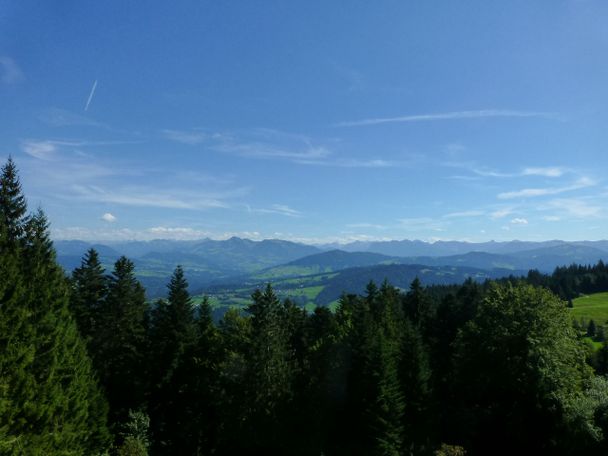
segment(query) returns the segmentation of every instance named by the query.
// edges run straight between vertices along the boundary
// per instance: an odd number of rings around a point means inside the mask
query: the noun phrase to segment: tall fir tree
[[[85,253],[80,266],[73,271],[71,281],[72,288],[70,298],[70,308],[75,318],[82,336],[85,340],[89,341],[94,337],[94,333],[98,328],[101,309],[107,294],[107,278],[104,270],[100,262],[98,252],[92,248]]]
[[[48,234],[48,222],[40,209],[32,218],[26,218],[25,199],[21,193],[14,163],[10,160],[3,169],[1,182],[2,214],[0,218],[0,267],[2,271],[0,283],[0,451],[4,454],[97,454],[107,447],[109,437],[105,423],[104,401],[97,387],[84,344],[68,309],[68,287],[62,270],[55,261],[55,253]]]
[[[99,315],[99,326],[95,333],[95,339],[90,343],[94,363],[109,401],[111,423],[115,426],[127,421],[129,410],[138,410],[143,407],[147,381],[145,373],[146,312],[147,308],[144,289],[135,276],[134,263],[123,256],[117,260],[108,282],[108,294],[102,305]]]
[[[195,322],[193,305],[188,290],[188,286],[182,267],[178,266],[175,270],[168,285],[168,300],[159,302],[152,314],[150,333],[150,364],[153,368],[151,378],[151,394],[149,404],[152,431],[156,444],[155,451],[161,454],[196,454],[198,445],[197,414],[197,398],[194,390],[197,373],[194,367],[194,351],[197,340],[197,328]]]
[[[23,236],[27,217],[27,206],[25,197],[23,194],[16,166],[10,155],[6,164],[2,167],[0,175],[0,213],[3,220],[4,228],[7,239],[15,241]]]
[[[251,316],[251,341],[247,355],[246,383],[248,407],[245,424],[250,430],[243,429],[247,432],[247,440],[250,446],[258,451],[275,452],[284,450],[285,438],[282,416],[286,412],[293,395],[292,386],[294,370],[290,348],[284,308],[270,285],[263,290],[257,290],[252,296],[253,303],[247,309]]]

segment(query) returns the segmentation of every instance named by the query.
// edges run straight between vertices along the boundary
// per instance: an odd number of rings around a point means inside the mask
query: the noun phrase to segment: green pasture
[[[579,319],[584,319],[588,321],[592,319],[598,324],[603,325],[608,323],[608,292],[603,292],[580,297],[573,300],[573,307],[571,310],[573,317]]]

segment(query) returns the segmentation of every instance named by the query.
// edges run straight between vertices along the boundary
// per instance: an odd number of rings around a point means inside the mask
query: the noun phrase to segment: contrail
[[[91,90],[87,101],[84,110],[85,112],[88,111],[89,106],[91,102],[95,92],[97,84],[97,80],[95,80]]]

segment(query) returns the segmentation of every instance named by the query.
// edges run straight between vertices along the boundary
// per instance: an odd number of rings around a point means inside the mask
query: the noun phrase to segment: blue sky
[[[554,239],[603,239],[608,215],[608,102],[608,2],[591,0],[490,2],[388,1],[234,1],[126,2],[0,0],[0,157],[14,156],[31,207],[42,206],[50,218],[54,238],[98,240],[223,237],[278,238],[315,242],[379,239],[535,240]]]

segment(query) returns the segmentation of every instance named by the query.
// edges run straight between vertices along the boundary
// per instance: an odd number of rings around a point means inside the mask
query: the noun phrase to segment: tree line
[[[29,215],[14,164],[9,158],[0,177],[0,454],[31,455],[208,455],[385,455],[582,454],[604,454],[608,448],[608,381],[585,360],[588,354],[579,332],[573,327],[566,303],[533,273],[526,278],[479,284],[471,280],[454,287],[425,288],[416,279],[407,291],[371,281],[363,295],[344,294],[335,313],[322,306],[310,314],[288,299],[280,301],[270,285],[254,292],[246,309],[230,309],[217,324],[212,320],[209,300],[194,306],[183,269],[177,266],[167,286],[167,298],[148,303],[131,261],[122,256],[108,275],[94,249],[89,250],[69,278],[57,264],[45,217],[41,210]]]

